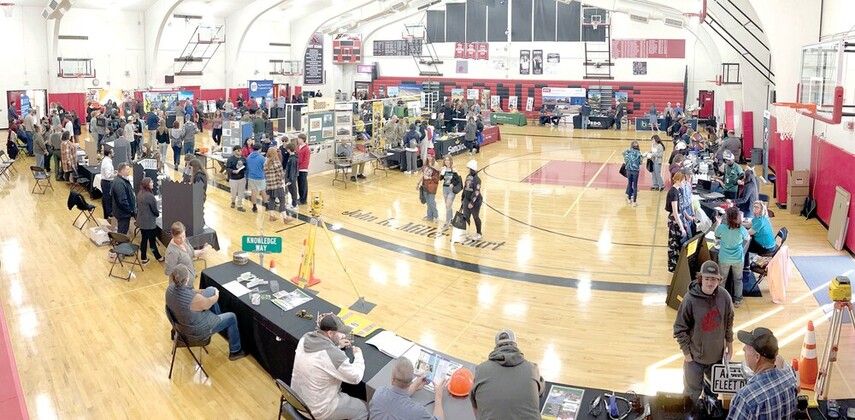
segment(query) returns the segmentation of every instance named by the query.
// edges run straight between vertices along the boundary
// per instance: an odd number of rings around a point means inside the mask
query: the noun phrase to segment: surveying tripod
[[[817,377],[816,396],[818,400],[823,400],[827,399],[830,378],[834,364],[837,360],[838,347],[840,338],[840,333],[843,322],[843,317],[844,313],[848,313],[850,322],[855,330],[855,313],[853,313],[853,305],[850,297],[850,300],[834,301],[834,307],[829,330],[828,338],[823,353],[822,360]]]

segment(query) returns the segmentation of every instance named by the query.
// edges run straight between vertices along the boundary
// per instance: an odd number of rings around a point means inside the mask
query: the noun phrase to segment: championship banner
[[[483,42],[455,42],[454,59],[466,59],[489,60],[489,43]]]
[[[543,50],[533,50],[532,55],[532,74],[539,75],[543,74]]]
[[[475,57],[479,60],[489,60],[489,44],[485,42],[479,42],[481,43],[476,43],[477,45],[477,57]]]
[[[455,42],[454,58],[459,59],[465,59],[466,57],[466,43],[462,42]]]
[[[611,39],[611,50],[612,58],[685,58],[685,39]]]
[[[526,75],[530,74],[530,70],[531,52],[530,50],[520,50],[519,69],[519,73],[522,75]]]
[[[501,99],[501,97],[497,95],[492,95],[490,98],[490,108],[493,109],[500,109]]]

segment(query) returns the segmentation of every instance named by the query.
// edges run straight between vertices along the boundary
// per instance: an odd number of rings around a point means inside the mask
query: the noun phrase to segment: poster
[[[258,99],[259,98],[265,98],[269,102],[273,100],[273,80],[249,80],[247,86],[248,84],[249,97]]]
[[[399,87],[397,86],[389,86],[387,89],[387,97],[395,97],[399,96]]]
[[[530,74],[530,70],[531,52],[530,50],[520,50],[519,67],[519,73],[522,75],[526,75]]]
[[[547,63],[554,64],[560,63],[560,54],[558,53],[548,53],[547,56]]]
[[[489,60],[489,43],[485,42],[455,42],[454,59],[466,59]]]
[[[485,42],[476,43],[477,50],[476,57],[479,60],[488,60],[489,58],[489,44]]]
[[[527,112],[531,112],[533,111],[534,99],[533,97],[528,97],[526,101],[526,108],[525,108]]]
[[[456,42],[455,45],[454,58],[459,59],[465,59],[466,57],[466,43],[462,42]]]
[[[497,95],[492,95],[490,98],[490,108],[493,109],[500,109],[501,99],[501,97]]]
[[[468,61],[464,60],[456,60],[455,72],[459,74],[464,74],[468,73]]]
[[[547,397],[541,412],[541,418],[545,420],[574,420],[578,417],[581,410],[582,400],[584,393],[583,389],[574,388],[556,385],[552,385],[549,390]]]
[[[305,52],[304,59],[304,84],[309,85],[319,85],[324,83],[323,38],[323,33],[314,33],[311,37]]]
[[[350,140],[352,137],[352,118],[353,116],[352,109],[349,103],[343,103],[337,106],[335,113],[335,120],[334,124],[335,130],[335,136],[336,140]]]
[[[543,50],[532,50],[532,61],[531,59],[532,66],[532,74],[539,75],[543,74]]]
[[[517,110],[518,108],[518,97],[516,96],[510,96],[509,98],[508,107],[509,111]]]
[[[557,106],[564,110],[571,105],[582,105],[586,96],[586,88],[566,88],[544,87],[543,86],[541,95],[543,104]]]
[[[477,89],[467,89],[467,97],[466,95],[467,100],[477,100],[479,97],[479,90]]]
[[[30,111],[31,107],[30,97],[25,94],[21,94],[19,98],[20,114],[22,117],[27,115]]]
[[[647,62],[645,61],[633,61],[632,66],[633,71],[633,75],[647,75]]]
[[[464,89],[460,88],[452,88],[451,91],[451,96],[452,100],[463,100],[464,98]]]

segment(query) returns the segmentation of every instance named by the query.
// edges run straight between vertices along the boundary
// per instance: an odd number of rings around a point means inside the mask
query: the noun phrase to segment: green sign
[[[259,253],[282,253],[282,238],[273,236],[242,236],[242,250],[246,252]]]

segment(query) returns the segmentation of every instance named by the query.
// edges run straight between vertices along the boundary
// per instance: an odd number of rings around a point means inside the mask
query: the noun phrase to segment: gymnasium
[[[847,229],[855,210],[855,2],[841,0],[0,0],[0,31],[6,64],[0,67],[0,215],[0,419],[509,419],[734,419],[855,418],[855,326],[850,279],[855,278],[855,229]]]

